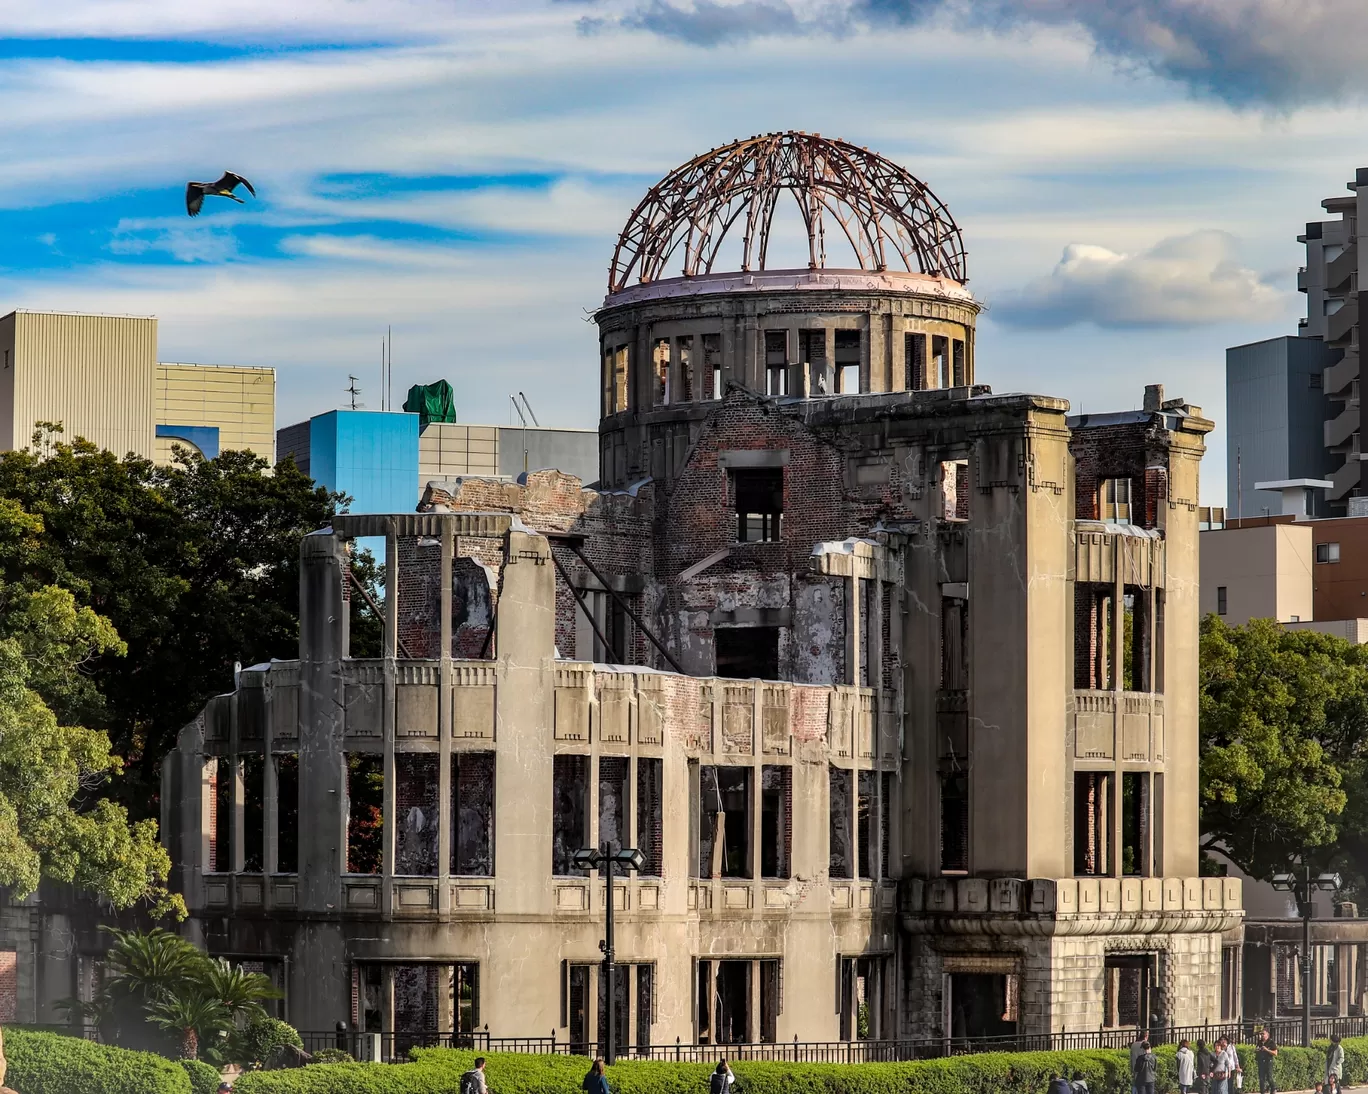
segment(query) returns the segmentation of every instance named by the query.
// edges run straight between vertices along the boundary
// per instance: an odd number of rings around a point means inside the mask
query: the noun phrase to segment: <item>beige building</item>
[[[1282,623],[1295,623],[1313,620],[1314,572],[1314,546],[1310,522],[1281,521],[1276,523],[1261,519],[1229,522],[1225,528],[1201,532],[1201,614],[1216,614],[1233,627],[1255,618],[1270,618]]]
[[[82,437],[121,456],[129,452],[163,463],[169,462],[175,442],[211,458],[223,450],[249,448],[269,459],[273,458],[275,382],[274,369],[157,363],[157,320],[153,318],[17,311],[0,318],[0,450],[28,446],[39,422],[60,423],[64,439]]]

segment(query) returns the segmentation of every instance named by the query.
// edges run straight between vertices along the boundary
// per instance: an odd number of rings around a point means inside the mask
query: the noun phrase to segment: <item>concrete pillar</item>
[[[749,963],[749,974],[748,983],[750,1002],[748,1010],[748,1021],[745,1036],[746,1042],[755,1042],[759,1040],[761,1020],[760,1002],[761,998],[760,987],[760,962],[752,959]]]
[[[443,916],[450,912],[451,902],[450,869],[452,847],[456,834],[452,829],[452,800],[451,761],[452,757],[454,672],[451,653],[453,637],[452,614],[454,547],[453,523],[448,520],[442,522],[440,536],[441,567],[440,590],[441,633],[439,710],[438,831],[438,909]]]
[[[1124,676],[1123,662],[1124,646],[1124,590],[1125,536],[1111,536],[1113,575],[1112,604],[1110,616],[1110,657],[1112,677],[1113,721],[1114,790],[1111,811],[1114,835],[1114,852],[1110,873],[1118,878],[1124,875],[1124,835],[1122,806],[1124,799],[1123,778],[1124,780],[1122,716],[1124,704],[1123,694]]]
[[[1336,960],[1336,988],[1337,1016],[1348,1016],[1351,997],[1351,990],[1354,946],[1349,944],[1336,944],[1335,950]]]
[[[395,727],[396,697],[395,685],[397,646],[399,569],[396,534],[391,520],[386,535],[386,614],[383,676],[384,682],[382,719],[383,747],[382,864],[381,909],[383,918],[388,919],[393,915],[393,886],[396,827],[396,796]],[[388,981],[390,993],[392,997],[392,981]]]

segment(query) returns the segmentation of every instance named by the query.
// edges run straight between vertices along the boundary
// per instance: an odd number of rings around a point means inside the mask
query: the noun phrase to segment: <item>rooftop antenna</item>
[[[521,423],[522,431],[523,469],[524,475],[528,470],[528,453],[526,437],[527,423],[527,419],[518,403],[517,397],[511,395],[509,396],[512,408],[517,415]]]
[[[521,398],[523,405],[526,409],[529,416],[531,416],[534,426],[539,427],[540,424],[527,399],[524,393],[520,391],[517,395]]]
[[[349,374],[350,385],[346,390],[350,397],[350,409],[354,411],[364,406],[364,404],[358,403],[357,398],[361,393],[361,389],[357,386],[357,376]]]
[[[392,326],[387,325],[387,356],[388,362],[386,384],[385,392],[386,396],[386,404],[391,411],[392,408]]]
[[[387,365],[386,358],[386,346],[384,341],[382,341],[381,354],[381,380],[382,402],[382,412],[385,408],[384,394],[386,378],[386,369]]]

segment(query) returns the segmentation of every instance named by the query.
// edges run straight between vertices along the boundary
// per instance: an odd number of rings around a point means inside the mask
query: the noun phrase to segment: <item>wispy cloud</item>
[[[1290,294],[1278,290],[1238,261],[1235,240],[1225,232],[1206,230],[1163,240],[1143,252],[1128,254],[1091,244],[1069,244],[1054,270],[1016,292],[1004,294],[995,302],[993,313],[998,321],[1014,326],[1051,329],[1089,322],[1103,328],[1187,327],[1264,318],[1289,311]]]

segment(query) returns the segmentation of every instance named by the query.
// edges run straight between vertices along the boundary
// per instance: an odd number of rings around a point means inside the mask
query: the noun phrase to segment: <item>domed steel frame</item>
[[[742,271],[764,270],[771,226],[779,194],[788,190],[797,202],[808,234],[810,269],[826,268],[825,219],[828,213],[840,227],[865,271],[884,271],[897,261],[909,272],[948,277],[962,283],[968,281],[962,234],[944,204],[919,180],[894,162],[850,143],[801,132],[786,132],[754,137],[711,150],[676,169],[655,185],[635,208],[617,242],[609,272],[609,294],[625,289],[634,276],[641,284],[660,280],[673,257],[682,250],[682,273],[686,278],[711,273],[726,235],[739,219],[744,223]]]

